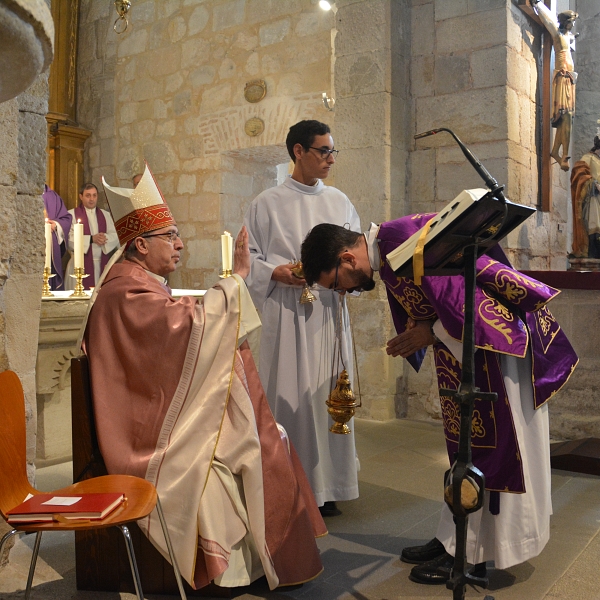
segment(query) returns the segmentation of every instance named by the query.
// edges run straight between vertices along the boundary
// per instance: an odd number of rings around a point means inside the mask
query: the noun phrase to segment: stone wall
[[[81,12],[78,115],[81,125],[94,131],[87,147],[86,177],[98,185],[103,174],[109,182],[127,185],[147,160],[178,221],[186,243],[180,268],[169,281],[176,288],[210,287],[217,280],[220,257],[219,234],[225,229],[237,232],[249,202],[263,190],[276,184],[276,166],[290,161],[284,143],[290,125],[304,118],[314,118],[331,124],[336,146],[344,149],[327,184],[335,184],[352,198],[366,223],[396,216],[403,212],[407,142],[402,138],[408,117],[408,62],[410,34],[405,15],[408,3],[386,0],[339,1],[337,15],[319,10],[316,0],[286,0],[138,1],[131,11],[131,30],[118,37],[111,29],[115,17],[109,2],[82,0]],[[389,361],[383,350],[390,326],[382,290],[354,304],[357,323],[366,312],[379,314],[377,336],[370,327],[357,326],[357,338],[364,374],[365,414],[386,419],[395,415],[393,401],[401,365]],[[244,85],[251,79],[265,79],[268,95],[254,105],[244,100]],[[265,131],[254,138],[245,134],[244,123],[253,116],[264,120]],[[321,96],[324,91],[337,98],[336,112],[326,111]]]
[[[34,481],[34,464],[36,440],[36,415],[35,368],[44,258],[44,225],[42,194],[45,179],[46,159],[46,120],[48,93],[47,74],[39,76],[28,89],[15,98],[0,103],[0,371],[11,369],[16,372],[23,385],[25,397],[27,443],[27,467],[30,480]],[[23,89],[29,84],[19,80],[20,75],[28,78],[31,74],[30,65],[21,72],[18,61],[31,60],[39,53],[38,43],[49,47],[47,61],[51,60],[53,27],[49,11],[43,3],[31,2],[13,19],[5,20],[5,11],[15,7],[3,7],[0,16],[0,47],[4,60],[0,79],[11,77],[13,89]],[[21,52],[4,52],[4,43],[11,43],[12,49],[19,48]],[[0,535],[4,534],[6,526],[3,521],[0,525]],[[44,68],[43,55],[37,73]],[[6,560],[6,554],[0,557],[0,565]],[[7,23],[11,36],[7,33]]]
[[[574,0],[572,9],[579,13],[579,18],[575,24],[575,29],[580,35],[577,40],[576,51],[574,55],[575,69],[578,73],[576,111],[573,126],[572,163],[577,160],[593,146],[593,139],[599,126],[597,122],[600,118],[600,57],[596,48],[596,42],[600,35],[600,0]]]
[[[126,185],[147,159],[177,218],[186,242],[181,268],[170,278],[173,286],[183,288],[208,287],[216,281],[219,262],[218,235],[225,229],[237,231],[248,203],[262,190],[276,183],[277,166],[289,162],[283,143],[289,125],[304,117],[330,122],[340,155],[329,181],[348,194],[358,209],[363,225],[413,212],[438,210],[463,189],[483,185],[452,139],[444,134],[414,142],[413,134],[443,125],[454,130],[502,184],[509,199],[532,206],[538,206],[540,79],[539,71],[541,29],[510,0],[338,0],[336,13],[321,13],[315,0],[137,0],[131,12],[131,29],[119,37],[111,30],[115,15],[110,4],[99,0],[82,0],[79,75],[79,118],[93,133],[87,148],[86,177],[99,185],[102,174],[111,182]],[[360,416],[384,419],[396,416],[439,418],[435,378],[429,356],[418,375],[404,361],[388,359],[383,347],[393,334],[382,286],[350,303],[355,329],[364,405]],[[520,269],[565,270],[570,218],[568,175],[553,166],[552,211],[539,212],[503,241],[510,258]],[[243,99],[244,84],[251,79],[265,79],[268,96],[256,105]],[[253,138],[244,133],[244,123],[253,116],[265,122],[265,132]],[[335,112],[327,112],[321,101],[322,91],[337,99]],[[588,105],[584,91],[579,105]]]

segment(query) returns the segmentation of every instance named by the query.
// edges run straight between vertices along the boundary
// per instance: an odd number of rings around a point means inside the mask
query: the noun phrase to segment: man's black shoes
[[[338,516],[342,514],[340,510],[337,507],[335,501],[326,501],[323,506],[319,507],[320,512],[322,517],[327,517]]]
[[[414,564],[420,564],[431,561],[445,554],[446,552],[442,543],[437,538],[431,539],[431,541],[424,545],[418,546],[407,547],[402,550],[401,559],[404,562]]]
[[[408,578],[416,583],[434,585],[444,584],[449,581],[454,562],[454,557],[445,552],[442,555],[431,561],[413,567]],[[485,578],[487,573],[485,563],[479,563],[472,569],[471,574],[476,577]]]

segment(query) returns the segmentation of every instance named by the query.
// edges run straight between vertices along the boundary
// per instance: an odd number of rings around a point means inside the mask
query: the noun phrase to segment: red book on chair
[[[45,493],[32,496],[19,505],[7,512],[8,523],[46,522],[66,520],[100,520],[119,506],[126,499],[123,493],[89,493],[78,496],[74,495],[44,494]]]

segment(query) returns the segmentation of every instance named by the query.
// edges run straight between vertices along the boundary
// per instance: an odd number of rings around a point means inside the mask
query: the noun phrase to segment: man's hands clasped
[[[387,342],[386,350],[387,354],[394,357],[400,356],[405,358],[426,347],[435,343],[435,338],[432,332],[432,327],[433,323],[431,320],[421,321],[415,321],[409,317],[406,328],[406,331],[398,335]]]

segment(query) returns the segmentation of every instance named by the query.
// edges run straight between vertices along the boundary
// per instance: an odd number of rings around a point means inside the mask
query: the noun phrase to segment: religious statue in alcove
[[[595,137],[593,148],[582,156],[581,160],[576,162],[571,173],[571,189],[573,220],[573,231],[572,252],[569,256],[572,268],[578,261],[573,259],[600,259],[600,126]],[[585,267],[590,268],[590,264],[584,264]],[[594,261],[585,261],[590,263]]]
[[[568,152],[570,141],[573,115],[575,110],[575,94],[577,74],[574,70],[574,64],[572,54],[575,49],[575,38],[579,35],[572,33],[574,22],[578,16],[576,12],[569,10],[561,12],[555,17],[541,0],[532,0],[533,7],[552,38],[555,55],[555,62],[552,87],[552,126],[556,129],[553,147],[550,154],[565,172],[570,169]]]

